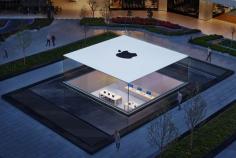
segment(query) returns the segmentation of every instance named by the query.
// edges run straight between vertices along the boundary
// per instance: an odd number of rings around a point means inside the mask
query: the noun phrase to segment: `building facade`
[[[25,13],[36,13],[45,12],[46,8],[49,3],[49,0],[0,0],[0,11],[15,11]]]
[[[161,11],[176,12],[174,13],[190,16],[204,20],[208,20],[215,16],[217,16],[230,10],[236,7],[236,0],[111,0],[111,4],[110,7],[111,9],[140,10],[151,8],[157,10]]]

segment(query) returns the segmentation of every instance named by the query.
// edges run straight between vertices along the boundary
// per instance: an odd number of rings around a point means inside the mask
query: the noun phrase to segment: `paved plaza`
[[[151,122],[148,123],[135,130],[121,139],[121,147],[120,151],[116,151],[114,142],[107,146],[95,154],[91,155],[45,126],[0,98],[0,158],[13,158],[17,157],[22,158],[30,158],[34,157],[38,158],[47,157],[65,158],[69,157],[74,158],[88,158],[92,157],[97,158],[108,158],[112,157],[117,158],[136,158],[154,157],[159,151],[148,144],[146,139],[147,129]],[[123,28],[115,29],[108,29],[119,34],[124,34],[177,51],[184,53],[194,58],[205,61],[208,49],[187,43],[190,38],[200,36],[203,34],[215,34],[222,35],[226,38],[232,38],[231,28],[235,26],[235,20],[225,14],[207,21],[202,20],[169,12],[155,11],[153,17],[161,20],[168,21],[193,29],[200,29],[202,33],[193,34],[181,36],[165,36],[152,33],[141,30],[129,30],[125,32]],[[83,28],[79,25],[80,11],[83,8],[90,9],[86,0],[52,0],[56,6],[62,7],[62,12],[55,16],[55,19],[52,24],[39,30],[27,30],[22,33],[31,33],[33,41],[26,50],[26,55],[28,56],[59,47],[84,38],[84,33]],[[14,77],[0,82],[0,96],[15,90],[41,81],[62,73],[63,69],[63,62],[57,62],[52,64]],[[236,99],[236,76],[235,74],[201,93],[207,102],[207,114],[205,118],[209,117],[213,114],[225,107],[229,103]],[[22,58],[23,54],[16,44],[18,41],[16,35],[12,35],[3,42],[0,46],[0,65],[6,63]],[[236,58],[216,51],[212,54],[212,63],[234,71],[236,70]],[[184,111],[179,111],[175,108],[167,112],[172,114],[172,118],[179,131],[179,136],[188,130],[184,122]],[[0,12],[0,19],[18,19],[25,18],[29,19],[38,18],[45,18],[45,15],[20,14],[16,13]],[[216,158],[223,158],[234,157],[236,153],[236,143],[235,141],[216,156]],[[86,35],[89,37],[102,33],[106,30],[101,27],[91,27]],[[56,36],[56,47],[46,47],[46,39],[49,34]],[[121,16],[127,16],[127,11],[115,10],[111,12],[112,17]],[[132,11],[132,16],[147,17],[146,11]],[[95,16],[101,16],[100,10],[104,0],[97,0],[99,6],[95,12]],[[8,58],[4,58],[4,49],[9,50]],[[186,101],[182,106],[189,106],[190,101]],[[236,33],[234,37],[236,40]],[[160,118],[156,118],[154,121]]]
[[[236,154],[236,141],[234,142],[221,152],[217,155],[216,154],[215,158],[233,158]]]
[[[31,35],[32,41],[29,47],[27,47],[25,51],[26,56],[29,56],[40,52],[59,47],[84,38],[84,33],[83,29],[79,24],[79,20],[54,20],[52,24],[43,28],[39,30],[26,30],[22,33],[25,34],[30,33]],[[3,64],[23,57],[24,54],[21,51],[19,54],[19,44],[15,43],[19,43],[17,35],[12,35],[3,42],[0,46],[0,64]],[[46,40],[48,35],[54,35],[56,38],[56,46],[46,47]],[[105,31],[101,30],[96,30],[90,29],[87,33],[87,37],[93,36],[101,33]],[[2,59],[4,47],[9,53],[9,57],[7,58],[3,58]]]
[[[92,157],[97,158],[108,158],[112,157],[117,158],[134,158],[132,157],[141,158],[148,157],[158,152],[157,149],[151,148],[146,139],[147,132],[147,128],[151,122],[148,123],[135,130],[121,139],[121,147],[120,151],[116,151],[114,143],[109,145],[95,154],[91,155],[74,145],[48,128],[38,122],[1,99],[0,100],[0,125],[0,157],[4,157],[13,158],[17,157],[22,158],[60,157],[81,158],[88,158]],[[192,57],[202,60],[206,60],[207,49],[202,47],[195,46],[188,43],[189,38],[193,35],[177,36],[171,37],[150,33],[143,31],[126,31],[115,29],[111,31],[121,34],[125,34],[137,38],[184,53]],[[27,53],[30,55],[48,49],[44,47],[46,34],[52,31],[58,36],[58,46],[68,43],[71,41],[75,41],[83,38],[83,34],[77,20],[71,20],[65,21],[59,20],[55,20],[52,25],[44,28],[37,32],[33,32],[36,40],[30,47]],[[236,98],[236,76],[235,74],[203,92],[202,95],[208,104],[206,117],[210,116],[224,107]],[[38,82],[61,73],[64,65],[60,62],[52,64],[0,82],[0,95],[2,95],[9,92]],[[212,63],[219,66],[235,71],[236,69],[236,58],[215,51],[212,56]],[[173,121],[179,130],[179,134],[186,132],[187,128],[184,122],[184,110],[178,111],[176,107],[168,112],[172,114]],[[1,61],[2,64],[22,57],[15,48],[12,48],[12,54],[10,54],[8,60]],[[103,27],[89,30],[89,36],[95,35],[104,31]],[[5,41],[8,42],[5,46],[10,48],[11,43],[14,42],[14,35]],[[202,24],[196,25],[196,20],[191,24],[193,28],[198,27],[204,29]],[[166,16],[161,17],[171,21],[171,17]],[[181,106],[189,106],[189,100]],[[215,24],[209,23],[212,29],[217,23],[212,22]],[[228,34],[227,32],[217,31],[223,33]],[[199,36],[199,34],[195,34],[194,36]],[[222,25],[218,25],[219,29]],[[61,29],[65,27],[67,29]]]
[[[84,38],[84,33],[83,29],[79,24],[79,19],[70,20],[66,20],[58,19],[54,20],[52,24],[39,30],[27,30],[22,33],[31,33],[33,41],[29,47],[25,51],[27,56],[47,50],[55,48]],[[203,21],[193,18],[171,13],[159,12],[157,14],[157,18],[164,20],[170,21],[174,23],[177,23],[186,27],[193,28],[201,29],[203,33],[208,34],[222,34],[227,38],[231,38],[231,34],[230,29],[234,24],[214,19],[207,21]],[[0,46],[0,65],[23,57],[23,52],[19,53],[19,47],[15,44],[18,40],[16,35],[12,35],[4,42]],[[190,39],[191,36],[194,37],[201,35],[199,34],[191,34],[193,35],[178,36],[175,37],[163,36],[163,38],[170,38],[178,43],[176,43],[176,47],[179,42],[185,42]],[[56,36],[56,47],[46,47],[46,39],[48,34]],[[101,33],[106,30],[102,28],[98,29],[94,29],[93,26],[87,33],[87,37],[93,36]],[[9,58],[2,58],[4,52],[4,48],[8,49],[9,54]],[[145,36],[146,32],[140,31],[142,32],[137,33],[137,37],[140,34]],[[136,11],[137,15],[139,16],[144,13],[140,11]],[[159,40],[160,46],[163,40]],[[160,35],[154,35],[157,36],[162,36]],[[167,45],[169,47],[173,47],[171,46]],[[122,14],[122,12],[118,14]],[[151,38],[151,36],[147,38]],[[67,31],[60,31],[65,30]],[[188,45],[185,46],[188,47]]]
[[[219,20],[220,19],[213,18],[207,21],[201,20],[191,17],[164,11],[154,11],[153,13],[153,17],[158,19],[172,22],[186,27],[195,29],[199,29],[205,34],[217,34],[222,35],[227,38],[232,38],[231,29],[236,24],[225,21]],[[62,12],[55,16],[56,19],[80,19],[80,12],[81,8],[86,8],[90,13],[90,10],[87,1],[84,0],[76,2],[71,2],[59,0],[53,0],[55,4],[56,4],[61,7],[62,7]],[[23,18],[45,18],[45,15],[27,15],[23,14],[5,13],[3,11],[2,15],[0,12],[0,18],[18,18],[16,19]],[[114,10],[110,12],[112,17],[123,16],[127,16],[127,11],[118,10]],[[147,17],[147,12],[145,11],[132,11],[132,16],[135,17],[135,16],[142,17]],[[101,11],[100,11],[103,1],[104,0],[98,0],[97,5],[98,3],[98,7],[95,12],[95,16],[97,17],[101,17]],[[233,38],[236,38],[236,34],[235,37]]]

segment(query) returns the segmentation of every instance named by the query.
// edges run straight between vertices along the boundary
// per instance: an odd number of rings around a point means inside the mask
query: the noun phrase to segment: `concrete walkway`
[[[32,37],[32,41],[30,45],[26,50],[26,54],[27,56],[41,52],[47,50],[55,48],[55,47],[46,47],[46,38],[48,34],[51,35],[55,35],[56,39],[56,47],[62,46],[67,44],[84,38],[84,33],[83,28],[81,28],[79,24],[79,20],[55,20],[52,24],[37,31],[38,30],[27,30],[22,33],[30,33]],[[16,35],[12,35],[5,41],[1,44],[0,45],[0,65],[21,58],[23,58],[23,53],[21,50],[18,39]],[[87,33],[88,37],[93,36],[99,34],[103,32],[103,30],[94,30],[90,29]],[[3,58],[3,52],[4,48],[6,48],[9,53],[8,58]]]
[[[72,20],[56,20],[50,25],[39,30],[27,30],[22,33],[30,33],[33,39],[31,44],[26,50],[26,54],[27,56],[41,52],[47,50],[55,48],[55,47],[46,47],[46,38],[48,34],[56,36],[56,47],[62,46],[67,44],[84,38],[84,33],[83,28],[81,28],[79,24],[79,20],[76,19]],[[4,42],[0,44],[0,65],[24,57],[24,55],[19,46],[18,38],[14,35],[12,35]],[[166,14],[163,12],[157,15],[163,18],[165,17],[167,18],[163,20],[168,20],[173,22],[174,19],[179,19],[181,23],[185,20],[189,18],[189,22],[187,27],[191,27],[196,26],[196,19],[188,17],[184,17],[180,15],[170,13]],[[186,37],[190,38],[190,36],[198,36],[198,34],[194,34],[187,36],[179,36],[173,37],[167,36],[163,36],[155,34],[154,36],[158,36],[170,40],[168,39],[174,40],[178,43],[184,41],[185,43],[187,39]],[[96,35],[104,32],[104,29],[89,29],[87,35],[88,37]],[[3,58],[4,51],[5,47],[9,53],[8,58]],[[220,25],[216,23],[211,25],[218,27],[212,30],[213,31],[220,30]],[[208,22],[198,24],[201,29],[211,28],[211,26],[207,27],[201,27]],[[229,30],[225,28],[230,26],[225,25],[224,29],[225,30]],[[178,48],[178,44],[174,44],[173,48],[177,46]],[[162,43],[162,39],[157,42]],[[139,11],[135,13],[140,14]],[[164,17],[160,15],[165,14]],[[224,24],[226,23],[222,23],[222,25]],[[223,25],[222,28],[223,30]]]
[[[83,151],[49,129],[17,109],[7,103],[1,99],[0,102],[0,149],[0,157],[15,158],[15,157],[22,158],[40,158],[44,157],[67,158],[88,158],[92,157],[97,158],[134,158],[144,158],[149,156],[158,151],[152,147],[146,142],[147,128],[150,123],[148,123],[132,132],[121,139],[121,148],[119,152],[115,150],[114,143],[106,147],[92,156]],[[136,31],[128,31],[128,35],[142,39],[189,55],[202,60],[206,59],[206,49],[188,44],[187,41],[190,36],[172,37],[172,38],[164,36],[142,32]],[[236,99],[236,74],[203,92],[202,94],[208,104],[206,117],[208,117],[222,108],[232,101]],[[26,73],[4,81],[0,82],[0,95],[31,84],[55,75],[62,72],[62,63],[59,62],[27,73]],[[212,57],[212,63],[236,71],[236,58],[229,56],[223,55],[220,53],[214,53]],[[172,114],[173,120],[181,133],[185,132],[187,128],[184,122],[184,111],[178,111],[176,107],[168,112]],[[188,106],[190,101],[185,102],[182,106]],[[119,31],[115,31],[122,34],[126,32],[123,31]]]
[[[227,147],[221,152],[217,155],[216,154],[215,158],[231,158],[235,157],[236,153],[236,141],[234,142],[230,145]]]

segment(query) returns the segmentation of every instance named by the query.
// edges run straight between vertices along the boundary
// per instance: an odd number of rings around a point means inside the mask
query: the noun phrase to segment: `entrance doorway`
[[[168,11],[173,12],[184,15],[186,15],[198,18],[199,10],[199,0],[168,0]]]

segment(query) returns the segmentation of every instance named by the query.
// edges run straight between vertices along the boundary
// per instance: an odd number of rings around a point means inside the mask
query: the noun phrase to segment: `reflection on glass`
[[[69,59],[65,59],[64,64],[64,76],[63,83],[70,87],[83,93],[91,97],[96,101],[100,101],[113,108],[127,114],[131,113],[144,106],[151,101],[175,89],[180,87],[186,83],[183,78],[180,80],[174,77],[168,76],[164,73],[158,72],[154,72],[134,81],[130,83],[125,82],[114,77],[86,66],[82,69],[83,73],[71,75],[70,71],[76,70],[76,62]],[[79,68],[82,64],[78,64]]]
[[[158,0],[110,0],[110,8],[113,9],[145,9],[150,8],[157,9],[158,7]]]

